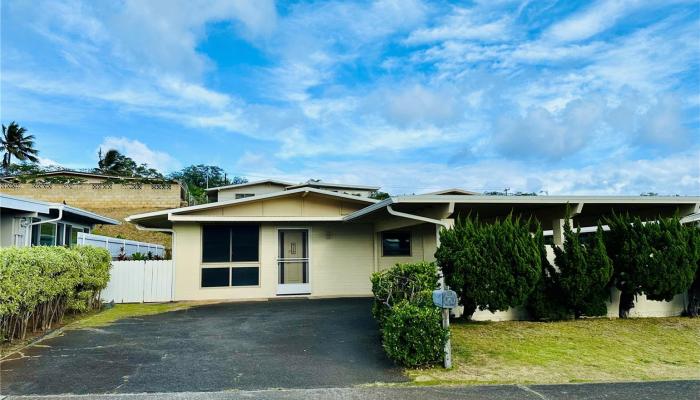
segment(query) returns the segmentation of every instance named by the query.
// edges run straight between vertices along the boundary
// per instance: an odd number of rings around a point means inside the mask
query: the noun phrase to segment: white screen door
[[[278,282],[277,295],[310,294],[309,273],[309,233],[308,229],[279,229],[278,234]]]

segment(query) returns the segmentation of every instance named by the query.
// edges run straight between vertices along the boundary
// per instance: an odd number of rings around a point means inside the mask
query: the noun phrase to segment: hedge
[[[372,289],[374,300],[372,311],[373,316],[381,326],[393,305],[405,300],[424,304],[426,296],[432,306],[432,291],[438,288],[439,273],[435,264],[428,262],[397,264],[393,267],[383,271],[373,273],[371,277]]]
[[[393,306],[390,314],[386,317],[382,331],[383,347],[389,358],[405,366],[414,367],[431,364],[442,360],[445,342],[448,338],[449,331],[442,327],[442,321],[441,310],[434,306],[422,306],[405,300]]]
[[[93,247],[76,247],[72,248],[39,246],[35,247],[13,247],[0,250],[0,341],[26,338],[27,331],[43,331],[51,328],[52,324],[61,322],[66,311],[82,312],[100,307],[99,295],[102,289],[107,285],[112,258],[106,249]]]
[[[383,346],[389,358],[405,366],[413,367],[442,361],[443,349],[449,333],[442,325],[440,310],[432,303],[432,291],[438,288],[439,273],[435,263],[425,262],[397,264],[393,267],[373,274],[371,278],[374,301],[372,313],[380,326]]]

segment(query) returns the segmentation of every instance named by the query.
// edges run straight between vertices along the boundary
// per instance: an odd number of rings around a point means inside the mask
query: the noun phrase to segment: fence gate
[[[103,291],[101,296],[103,301],[119,303],[166,302],[174,300],[173,285],[173,265],[172,260],[150,260],[146,261],[113,261],[108,285]]]

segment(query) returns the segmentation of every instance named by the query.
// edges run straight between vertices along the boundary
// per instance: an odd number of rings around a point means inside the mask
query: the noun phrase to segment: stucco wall
[[[155,185],[148,184],[134,185],[113,184],[109,186],[95,186],[89,183],[70,185],[57,184],[43,185],[28,184],[0,184],[0,193],[46,201],[60,203],[65,202],[69,205],[81,208],[117,208],[121,207],[128,208],[175,208],[181,206],[180,189],[179,184]]]
[[[260,225],[260,285],[256,287],[201,288],[202,248],[201,227],[199,223],[176,223],[174,227],[176,233],[175,242],[175,300],[251,299],[275,297],[278,279],[277,252],[278,254],[277,229],[288,227],[306,227],[310,229],[310,263],[309,267],[311,291],[311,296],[371,296],[371,288],[369,277],[373,269],[372,240],[372,225],[333,223],[292,224],[288,223],[264,223]],[[259,263],[216,263],[207,266],[256,265]]]

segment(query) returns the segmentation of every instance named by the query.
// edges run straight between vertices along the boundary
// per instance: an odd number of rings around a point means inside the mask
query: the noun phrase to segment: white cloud
[[[576,41],[586,39],[599,33],[615,25],[618,19],[627,13],[641,2],[634,0],[606,0],[599,1],[590,6],[583,12],[579,13],[551,26],[544,36],[560,41]]]
[[[98,149],[102,149],[103,153],[111,149],[117,150],[121,153],[131,158],[138,164],[145,163],[161,172],[165,173],[177,169],[181,166],[180,162],[165,152],[151,149],[145,144],[135,139],[131,139],[124,137],[105,137]]]
[[[440,21],[437,26],[429,28],[422,28],[411,32],[405,42],[411,45],[423,44],[441,41],[452,40],[469,40],[478,39],[488,41],[493,41],[502,40],[508,37],[513,21],[507,16],[489,20],[485,20],[484,16],[478,11],[463,8],[459,7],[455,7],[452,13]]]

